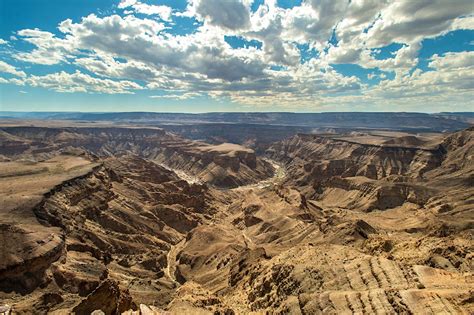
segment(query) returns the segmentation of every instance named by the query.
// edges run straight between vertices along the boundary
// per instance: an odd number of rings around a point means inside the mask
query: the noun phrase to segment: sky
[[[104,112],[139,111],[172,112],[261,111],[324,112],[329,111],[401,111],[414,112],[474,111],[474,1],[467,0],[186,0],[0,0],[0,111],[63,111]]]

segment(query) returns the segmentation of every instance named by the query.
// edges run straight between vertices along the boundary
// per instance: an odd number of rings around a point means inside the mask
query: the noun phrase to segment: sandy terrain
[[[470,129],[451,134],[413,134],[379,131],[316,135],[301,134],[273,143],[262,157],[241,145],[226,143],[218,145],[184,139],[158,129],[136,128],[34,128],[3,128],[0,169],[0,232],[2,247],[0,270],[0,300],[19,313],[88,313],[101,308],[106,314],[282,314],[388,314],[403,313],[426,314],[473,314],[473,222],[474,130]]]

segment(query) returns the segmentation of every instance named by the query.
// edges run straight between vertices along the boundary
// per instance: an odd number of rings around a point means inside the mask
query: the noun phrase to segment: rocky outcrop
[[[0,147],[2,154],[7,156],[12,155],[19,154],[29,149],[33,143],[26,139],[16,136],[10,134],[4,131],[0,130]]]
[[[47,230],[37,231],[10,224],[0,224],[0,240],[1,244],[0,265],[0,290],[7,292],[18,292],[23,294],[31,292],[39,286],[46,283],[51,280],[46,273],[51,264],[60,258],[64,251],[65,247],[64,236]]]
[[[225,288],[228,284],[221,278],[216,278],[212,276],[212,271],[218,270],[223,273],[229,274],[231,266],[230,262],[235,258],[239,256],[239,252],[245,247],[243,240],[236,243],[233,233],[225,230],[221,227],[217,226],[201,226],[188,233],[186,240],[186,244],[177,256],[177,280],[182,283],[189,281],[193,281],[213,289],[220,288]],[[207,248],[203,248],[203,244],[209,244]]]
[[[299,135],[273,145],[267,152],[272,158],[286,163],[289,173],[293,175],[287,180],[302,188],[307,197],[323,200],[328,198],[330,204],[356,209],[369,210],[394,208],[408,202],[423,205],[438,192],[438,188],[426,186],[426,179],[433,171],[441,166],[446,156],[446,149],[444,144],[435,145],[431,148],[418,146],[418,142],[407,145],[403,143],[413,138],[407,137],[400,140],[387,141],[381,145],[359,143],[345,138],[332,135]],[[344,196],[338,197],[338,193],[339,189]]]
[[[233,189],[216,189],[210,185],[190,183],[183,174],[169,169],[185,170],[222,187],[242,183],[257,176],[260,161],[251,150],[229,144],[213,146],[195,141],[183,141],[168,134],[141,133],[140,128],[125,136],[120,128],[102,128],[92,136],[102,139],[96,145],[81,128],[67,128],[57,133],[50,130],[41,137],[55,139],[28,161],[18,161],[18,155],[8,156],[0,165],[0,240],[5,244],[0,261],[0,300],[15,312],[98,314],[204,313],[223,314],[273,313],[294,314],[343,313],[472,313],[472,195],[472,139],[469,130],[449,136],[434,146],[409,137],[387,142],[384,132],[378,144],[351,141],[349,136],[321,135],[301,135],[274,145],[268,153],[286,166],[287,171],[268,184],[249,185]],[[350,135],[362,139],[366,135],[358,132]],[[161,140],[161,148],[154,147]]]
[[[376,258],[346,249],[342,255],[336,254],[337,249],[342,250],[341,246],[329,246],[305,247],[294,248],[282,255],[267,262],[263,268],[255,267],[245,279],[248,283],[248,302],[252,310],[270,309],[278,312],[307,314],[348,312],[375,313],[379,312],[398,313],[416,313],[421,311],[420,303],[426,306],[427,301],[431,300],[430,306],[438,308],[444,312],[452,312],[458,303],[469,295],[469,286],[462,275],[419,266],[408,267],[383,258]],[[451,290],[437,290],[443,281],[459,281],[458,292]]]
[[[0,253],[0,290],[25,294],[51,282],[52,278],[48,271],[51,265],[65,254],[66,241],[63,229],[40,224],[33,211],[42,207],[51,195],[62,189],[63,185],[68,185],[76,179],[86,177],[93,173],[97,165],[78,157],[67,156],[61,156],[47,163],[25,162],[7,162],[6,172],[3,168],[0,184],[0,198],[2,205],[0,213],[0,241],[2,249]],[[56,168],[62,164],[63,166],[76,165],[72,171],[63,171],[65,167]],[[49,170],[56,169],[54,173]]]
[[[216,211],[209,203],[211,191],[204,185],[191,185],[181,180],[172,172],[137,156],[127,156],[119,158],[107,158],[100,164],[94,164],[85,171],[77,172],[77,176],[69,176],[45,191],[36,201],[24,206],[23,213],[32,213],[27,217],[18,217],[19,223],[0,224],[0,235],[4,248],[0,265],[0,291],[7,292],[28,293],[50,284],[62,293],[70,294],[69,303],[76,298],[89,296],[93,302],[88,298],[78,307],[78,312],[89,311],[88,304],[97,305],[119,298],[114,287],[101,288],[101,283],[106,279],[123,283],[124,279],[129,279],[129,268],[133,268],[133,277],[137,282],[128,283],[130,294],[152,304],[154,299],[146,298],[152,292],[170,290],[170,281],[163,271],[167,264],[166,255],[172,245],[178,243],[184,236]],[[51,183],[52,175],[46,171],[38,175],[20,175],[25,182],[36,176],[38,184],[42,186],[42,176]],[[62,157],[58,160],[73,165],[83,159]],[[57,166],[52,169],[66,169],[66,164]],[[54,308],[60,309],[66,306],[59,302]],[[107,305],[107,312],[114,312],[112,305]],[[162,303],[169,303],[169,293]],[[95,298],[96,295],[103,296],[104,300]],[[45,165],[54,163],[46,160]],[[119,311],[128,310],[128,306]]]
[[[273,175],[273,167],[265,161],[257,158],[254,151],[237,145],[224,143],[224,144],[213,146],[200,142],[184,143],[179,139],[174,139],[164,143],[163,149],[154,150],[149,152],[147,157],[157,162],[193,175],[205,182],[223,188],[230,188],[250,184],[269,177]]]
[[[376,209],[384,210],[394,208],[402,205],[406,202],[417,204],[421,206],[425,205],[432,196],[438,192],[436,189],[410,183],[396,183],[358,178],[354,179],[349,177],[345,178],[335,176],[322,182],[313,184],[314,194],[310,194],[311,198],[324,200],[325,198],[329,203],[351,209],[355,209],[369,211]]]
[[[392,175],[402,175],[414,178],[420,178],[426,172],[440,165],[443,158],[443,148],[430,149],[395,146],[363,144],[326,136],[306,135],[300,134],[289,139],[273,145],[266,153],[273,158],[281,161],[302,164],[304,171],[322,179],[334,176],[350,177],[355,176],[364,176],[375,179],[380,179]]]
[[[273,168],[270,164],[256,157],[253,150],[235,144],[225,143],[218,145],[211,145],[203,142],[187,140],[158,128],[118,128],[114,127],[106,128],[53,128],[31,127],[10,127],[0,130],[5,136],[14,139],[24,139],[28,142],[14,150],[11,141],[0,142],[0,151],[5,154],[19,156],[31,154],[36,155],[69,148],[81,148],[102,157],[131,154],[137,155],[167,166],[171,168],[184,171],[197,177],[204,182],[220,187],[235,187],[253,183],[272,176]]]
[[[107,315],[118,315],[130,309],[138,309],[128,291],[129,290],[121,290],[116,282],[111,280],[106,280],[100,284],[100,285],[75,307],[71,310],[76,314],[90,314],[96,310],[100,310]]]

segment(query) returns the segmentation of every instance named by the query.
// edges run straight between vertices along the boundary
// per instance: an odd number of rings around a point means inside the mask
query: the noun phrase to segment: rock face
[[[121,314],[126,311],[132,309],[137,309],[137,306],[133,302],[128,290],[121,291],[116,281],[106,280],[102,283],[72,310],[76,314],[90,314],[98,309],[107,315]]]
[[[60,298],[64,293],[70,296],[64,305],[60,302],[43,307],[46,311],[66,308],[82,297],[88,297],[74,310],[80,313],[87,313],[102,303],[110,303],[102,310],[107,314],[115,314],[129,309],[131,299],[121,293],[125,285],[132,296],[146,303],[154,303],[156,297],[162,295],[161,302],[166,304],[171,298],[171,279],[165,276],[164,270],[167,266],[167,252],[188,233],[217,210],[209,203],[213,195],[204,185],[190,185],[168,170],[136,156],[109,157],[96,164],[81,157],[61,155],[43,162],[31,162],[25,166],[23,162],[6,162],[1,185],[3,207],[0,234],[2,241],[2,258],[0,264],[0,291],[11,294],[28,294],[41,288],[60,289]],[[12,170],[13,166],[19,169],[15,174]],[[8,181],[14,181],[16,185],[8,185]],[[130,278],[139,280],[128,283]],[[15,310],[22,311],[21,304]],[[25,201],[15,196],[21,195]],[[24,168],[32,169],[25,173]],[[161,293],[156,294],[157,288]]]
[[[139,314],[256,314],[435,313],[470,314],[474,312],[472,275],[473,269],[473,138],[474,130],[470,129],[448,135],[434,135],[434,142],[422,135],[404,135],[390,139],[383,130],[377,140],[360,132],[340,135],[299,135],[273,144],[267,153],[273,160],[264,163],[252,150],[226,143],[212,145],[183,139],[159,130],[143,128],[95,128],[88,130],[80,128],[29,128],[5,129],[10,134],[0,165],[0,300],[14,313]],[[268,179],[263,170],[270,162],[280,171]],[[230,189],[224,188],[254,182],[257,178],[267,178],[262,182]],[[211,185],[183,180],[196,177]]]
[[[61,234],[49,233],[46,229],[39,231],[32,229],[22,228],[21,226],[6,224],[0,224],[0,240],[2,244],[2,251],[0,258],[0,289],[7,292],[15,291],[24,293],[28,293],[47,281],[47,276],[45,273],[52,263],[60,258],[65,248],[65,243]]]
[[[202,180],[203,182],[210,183],[218,187],[229,188],[250,184],[269,177],[273,174],[273,168],[265,161],[257,158],[253,150],[234,144],[225,143],[213,146],[199,142],[185,143],[174,139],[163,144],[165,149],[150,153],[149,158],[173,168],[192,174]]]
[[[218,145],[211,145],[203,142],[187,140],[158,128],[55,128],[33,127],[9,127],[2,130],[4,138],[13,140],[0,142],[0,150],[5,154],[17,156],[32,154],[38,155],[42,153],[46,155],[50,152],[71,147],[80,148],[102,157],[129,154],[137,155],[178,170],[184,171],[198,178],[202,181],[220,187],[235,187],[254,183],[269,177],[273,174],[273,168],[263,160],[257,158],[253,150],[238,145],[225,143]],[[23,138],[23,146],[15,143],[20,143]]]
[[[443,148],[439,147],[430,149],[398,146],[393,146],[358,143],[332,136],[322,136],[301,134],[274,145],[266,152],[271,156],[287,162],[292,162],[297,173],[308,173],[313,176],[317,175],[320,180],[333,176],[348,177],[362,176],[373,179],[381,179],[393,175],[401,175],[413,178],[422,177],[425,172],[432,169],[440,164],[443,158]],[[296,169],[297,163],[301,168]]]
[[[2,149],[2,154],[6,155],[10,155],[19,154],[27,150],[31,147],[32,143],[32,142],[22,138],[18,137],[15,136],[3,131],[0,131],[0,145]]]
[[[438,308],[444,312],[456,312],[454,306],[450,300],[460,304],[470,296],[469,285],[464,277],[454,274],[420,266],[409,268],[384,258],[374,258],[346,248],[332,245],[313,248],[298,248],[292,249],[269,264],[253,271],[248,279],[249,283],[249,299],[251,310],[257,310],[270,307],[278,312],[311,314],[322,313],[338,313],[342,312],[355,313],[424,313],[423,306],[430,300],[431,313]],[[451,277],[455,278],[460,282],[456,290],[438,290],[440,284],[429,283],[430,279],[445,280]],[[341,250],[344,255],[334,254]]]
[[[467,165],[472,157],[472,129],[451,135],[439,143],[429,144],[413,136],[405,136],[386,141],[380,144],[363,143],[343,137],[332,135],[298,135],[273,145],[267,152],[272,158],[283,162],[294,176],[288,180],[301,188],[307,197],[324,201],[329,205],[369,211],[377,209],[383,210],[397,207],[407,202],[424,205],[431,201],[442,191],[446,194],[446,186],[440,176],[459,168],[459,173],[455,177],[467,181],[472,171],[472,166]],[[449,181],[450,186],[455,181]]]
[[[76,178],[87,176],[93,172],[98,165],[79,157],[59,156],[46,163],[36,163],[28,161],[14,162],[4,162],[0,167],[0,200],[2,210],[0,214],[0,237],[2,249],[0,255],[0,288],[7,292],[20,292],[24,294],[32,291],[41,285],[45,285],[51,280],[51,276],[47,271],[53,262],[57,261],[65,252],[65,239],[63,231],[59,228],[40,224],[32,211],[42,206],[48,196],[60,189],[65,184]]]

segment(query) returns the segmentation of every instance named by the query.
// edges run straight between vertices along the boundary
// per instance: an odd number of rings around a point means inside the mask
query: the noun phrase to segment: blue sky
[[[74,0],[5,0],[0,2],[0,110],[11,111],[146,111],[169,112],[246,111],[294,111],[309,112],[332,111],[472,111],[474,107],[474,28],[473,5],[471,1],[399,1],[390,4],[382,1],[314,0],[297,1],[287,0],[106,0],[96,1]]]

